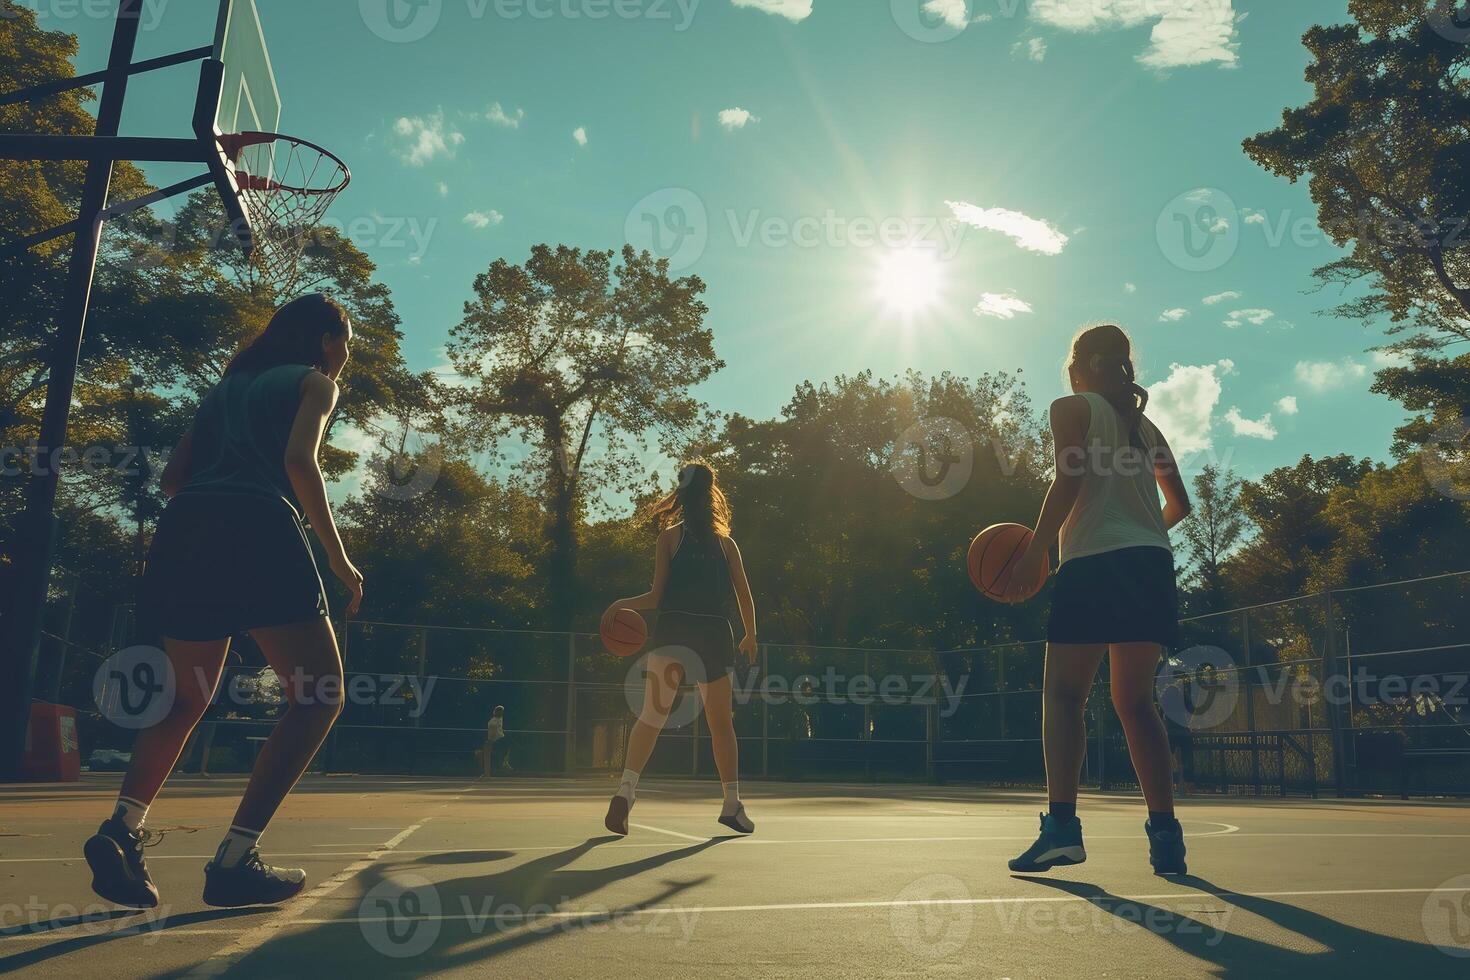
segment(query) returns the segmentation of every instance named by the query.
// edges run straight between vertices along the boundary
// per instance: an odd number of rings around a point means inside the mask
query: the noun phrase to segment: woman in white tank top
[[[1074,341],[1067,371],[1073,392],[1050,406],[1057,470],[1039,517],[1034,538],[1011,574],[1014,583],[1035,582],[1052,543],[1059,545],[1059,566],[1053,586],[1043,689],[1043,729],[1049,801],[1038,842],[1009,864],[1013,871],[1037,872],[1086,860],[1076,806],[1080,768],[1086,752],[1085,702],[1104,655],[1109,656],[1112,697],[1150,813],[1145,827],[1155,874],[1186,873],[1183,832],[1173,812],[1172,763],[1167,734],[1154,702],[1155,676],[1161,656],[1177,641],[1178,606],[1169,530],[1190,512],[1189,496],[1165,437],[1144,414],[1149,395],[1135,380],[1130,340],[1119,327],[1105,324],[1083,330]],[[1012,601],[1024,598],[1025,586],[1015,586]]]

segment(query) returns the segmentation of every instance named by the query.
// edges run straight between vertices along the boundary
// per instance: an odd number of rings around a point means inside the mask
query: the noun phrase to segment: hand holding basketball
[[[1045,551],[1029,552],[1034,532],[1018,523],[995,524],[983,530],[972,540],[968,554],[968,568],[972,582],[981,593],[996,601],[1010,603],[1025,601],[1040,592],[1050,570]]]
[[[615,604],[606,611],[601,621],[600,630],[601,639],[605,648],[614,655],[625,658],[637,653],[644,645],[648,636],[646,623],[637,611]]]

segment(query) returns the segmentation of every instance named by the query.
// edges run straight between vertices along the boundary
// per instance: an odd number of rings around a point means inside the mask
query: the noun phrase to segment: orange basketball
[[[1013,566],[1021,558],[1033,537],[1032,530],[1020,524],[1004,523],[991,526],[983,530],[971,542],[968,553],[968,571],[973,584],[981,593],[994,600],[1005,601],[1005,594],[1010,584]],[[1049,573],[1049,560],[1044,560],[1038,580],[1026,590],[1024,598],[1029,599],[1040,591]]]
[[[601,632],[602,642],[608,651],[619,657],[628,657],[637,653],[644,645],[649,635],[645,621],[636,611],[628,609],[620,609],[609,624]]]

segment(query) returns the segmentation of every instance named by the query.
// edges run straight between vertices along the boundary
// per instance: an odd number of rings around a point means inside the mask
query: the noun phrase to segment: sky
[[[1318,228],[1308,190],[1264,172],[1239,145],[1309,99],[1301,34],[1313,24],[1348,21],[1343,0],[565,0],[257,0],[284,104],[282,130],[329,146],[351,164],[354,180],[328,217],[373,258],[403,318],[406,357],[413,370],[438,368],[475,276],[498,258],[523,262],[534,243],[651,248],[704,281],[717,352],[729,365],[698,391],[716,410],[774,417],[800,382],[856,373],[1020,371],[1039,405],[1062,393],[1061,364],[1078,326],[1108,320],[1129,328],[1154,419],[1192,464],[1220,461],[1250,479],[1303,456],[1344,452],[1384,459],[1403,409],[1369,391],[1382,332],[1318,314],[1342,297],[1316,290],[1311,271],[1339,255]],[[130,90],[125,134],[187,135],[196,75],[192,66],[139,79]],[[213,33],[212,3],[147,0],[139,58],[208,43]],[[113,4],[99,0],[28,0],[46,27],[79,35],[81,71],[104,63]],[[157,182],[188,176],[171,164],[145,168]]]

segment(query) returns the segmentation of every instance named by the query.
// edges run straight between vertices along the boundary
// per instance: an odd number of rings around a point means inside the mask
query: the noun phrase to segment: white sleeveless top
[[[1160,495],[1153,467],[1153,451],[1163,441],[1157,429],[1146,417],[1140,420],[1139,433],[1144,449],[1132,446],[1126,425],[1116,409],[1100,394],[1084,392],[1091,416],[1083,446],[1084,456],[1064,461],[1065,468],[1083,475],[1079,496],[1061,529],[1059,545],[1061,562],[1111,551],[1144,546],[1160,547],[1173,552],[1164,522]]]

